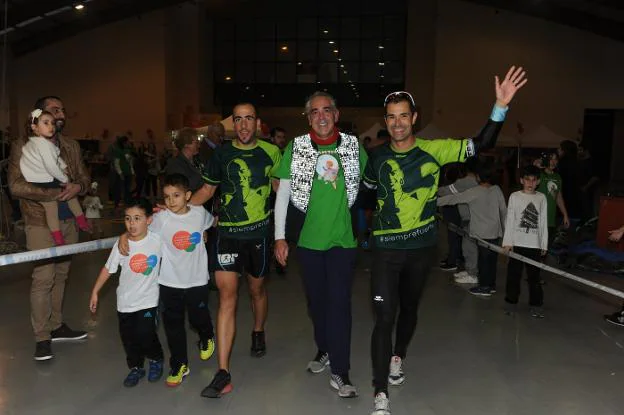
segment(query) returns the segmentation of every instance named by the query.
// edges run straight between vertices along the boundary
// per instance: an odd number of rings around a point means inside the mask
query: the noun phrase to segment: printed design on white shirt
[[[235,262],[238,255],[237,253],[230,253],[232,254],[227,253],[229,254],[219,254],[218,257],[218,261],[220,265],[224,266],[229,265],[233,265]]]
[[[131,270],[135,273],[140,274],[147,275],[151,274],[152,270],[157,266],[158,262],[158,256],[153,254],[149,256],[141,253],[139,253],[132,256],[129,261],[129,266]]]
[[[326,183],[330,183],[335,190],[336,188],[336,182],[338,174],[340,167],[338,160],[332,155],[328,154],[323,154],[318,158],[317,163],[316,170],[318,174],[318,179],[322,180]]]
[[[173,235],[172,240],[172,244],[176,249],[181,250],[188,252],[194,251],[196,246],[201,242],[202,238],[201,233],[197,232],[190,233],[186,231],[178,231]]]
[[[538,230],[539,213],[537,209],[531,201],[522,212],[519,225],[519,228],[524,230],[527,233],[531,232],[537,234]]]

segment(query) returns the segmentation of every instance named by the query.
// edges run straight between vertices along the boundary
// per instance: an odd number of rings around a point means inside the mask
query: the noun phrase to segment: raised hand
[[[522,88],[527,82],[526,73],[522,67],[518,67],[512,66],[508,71],[503,81],[500,83],[499,77],[495,75],[495,80],[496,104],[501,107],[507,107],[512,100],[518,90]]]

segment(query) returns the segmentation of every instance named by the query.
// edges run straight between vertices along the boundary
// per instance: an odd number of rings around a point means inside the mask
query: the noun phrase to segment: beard
[[[57,134],[62,132],[65,126],[65,120],[63,119],[56,119],[55,122],[55,130]]]

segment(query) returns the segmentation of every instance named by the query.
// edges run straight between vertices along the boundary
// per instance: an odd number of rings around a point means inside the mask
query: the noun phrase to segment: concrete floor
[[[348,400],[340,399],[329,389],[327,373],[314,376],[303,370],[315,351],[296,262],[292,264],[287,277],[272,277],[269,284],[270,308],[267,329],[268,353],[262,360],[249,357],[251,314],[244,284],[238,314],[239,330],[232,361],[233,393],[219,400],[204,399],[198,395],[215,374],[216,356],[208,362],[200,362],[194,348],[190,348],[190,376],[176,389],[143,381],[133,389],[124,388],[121,383],[127,372],[117,329],[114,280],[103,290],[99,314],[93,319],[88,310],[88,300],[92,284],[107,255],[104,251],[75,257],[66,294],[65,315],[70,326],[89,330],[89,339],[81,343],[54,344],[55,360],[39,363],[32,360],[34,346],[29,321],[29,264],[0,268],[0,414],[134,414],[138,412],[165,414],[184,414],[202,412],[241,414],[369,414],[372,406],[371,371],[369,353],[372,316],[367,298],[370,260],[369,253],[361,253],[354,287],[353,306],[354,315],[351,378],[360,389],[360,398]],[[421,306],[420,323],[405,363],[407,381],[402,387],[390,389],[392,414],[444,415],[499,414],[600,415],[624,413],[624,329],[603,323],[602,314],[613,311],[618,302],[547,276],[545,290],[545,320],[532,320],[525,305],[514,319],[503,314],[504,263],[501,259],[499,266],[499,293],[490,299],[477,298],[450,282],[450,274],[434,268]],[[195,344],[195,336],[189,333],[189,345]],[[161,342],[166,343],[161,329]]]

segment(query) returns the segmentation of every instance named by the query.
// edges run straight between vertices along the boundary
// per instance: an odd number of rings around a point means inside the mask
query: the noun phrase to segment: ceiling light
[[[226,76],[225,79],[226,81],[230,81],[232,78],[230,76]]]
[[[301,66],[302,64],[302,62],[298,62],[297,65]]]
[[[379,62],[379,64],[378,62],[379,66],[383,66],[386,64],[383,62]]]
[[[335,49],[334,48],[333,53],[339,53],[339,50]]]
[[[331,40],[327,43],[332,44],[336,43],[335,42]]]
[[[328,30],[323,30],[324,35],[325,34],[328,34]]]
[[[344,68],[344,64],[341,64],[340,67],[343,68]]]
[[[378,48],[380,49],[384,49],[384,46],[383,45],[379,45]]]
[[[83,10],[85,7],[83,3],[79,2],[77,3],[75,3],[73,7],[74,7],[75,10]]]
[[[282,47],[281,45],[281,50],[284,51],[288,51],[288,47],[287,45],[283,45]]]
[[[342,58],[341,58],[336,59],[340,62],[341,60],[342,62]]]
[[[343,74],[347,74],[348,73],[347,70],[342,71],[345,73]]]

